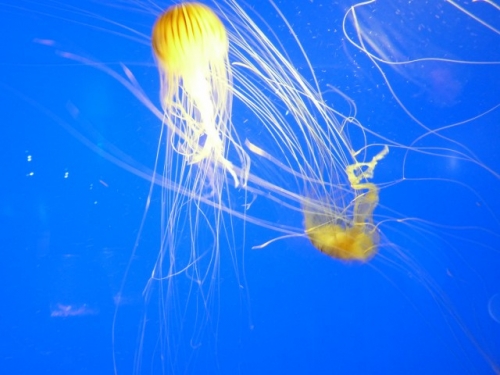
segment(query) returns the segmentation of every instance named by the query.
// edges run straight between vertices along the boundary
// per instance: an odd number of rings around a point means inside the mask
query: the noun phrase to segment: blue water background
[[[137,254],[132,255],[150,183],[113,162],[99,151],[111,145],[127,153],[129,164],[153,168],[160,123],[123,87],[102,71],[61,57],[56,51],[69,51],[119,70],[121,62],[130,68],[148,95],[156,100],[159,84],[150,48],[133,40],[134,33],[103,21],[107,18],[148,34],[155,17],[123,2],[107,5],[92,2],[64,5],[49,1],[34,4],[14,1],[0,4],[1,91],[0,185],[0,374],[112,374],[114,356],[119,374],[131,374],[137,353],[143,359],[143,373],[160,374],[158,343],[149,332],[143,348],[138,341],[145,309],[142,294],[157,256],[158,208],[154,209],[143,233]],[[320,254],[303,238],[280,241],[258,252],[250,248],[276,236],[271,231],[249,227],[245,246],[235,249],[241,266],[236,273],[227,251],[222,252],[220,295],[214,305],[219,315],[190,347],[182,346],[172,373],[187,374],[455,374],[494,373],[481,351],[500,364],[500,337],[499,310],[488,311],[488,305],[500,291],[499,216],[500,180],[486,168],[451,158],[414,155],[408,160],[407,177],[430,178],[382,189],[379,217],[419,217],[437,225],[387,225],[380,258],[369,265],[347,265]],[[302,0],[277,3],[304,45],[326,96],[329,84],[353,98],[362,124],[406,145],[422,131],[399,107],[373,63],[345,40],[340,26],[349,4]],[[400,71],[384,66],[389,81],[412,112],[432,128],[471,118],[499,104],[499,66],[427,63]],[[431,5],[421,1],[421,12],[394,17],[394,9],[405,9],[404,3],[389,2],[372,16],[383,25],[400,56],[442,56],[472,60],[500,61],[500,37],[443,2]],[[466,146],[491,170],[500,172],[500,114],[498,110],[445,133]],[[275,31],[296,65],[308,78],[307,63],[273,8],[256,1],[255,8]],[[401,178],[401,154],[392,151],[394,156],[381,163],[376,176],[377,183]],[[404,26],[417,18],[423,26],[446,22],[450,35],[423,28],[422,34],[410,33]],[[495,9],[479,4],[478,15],[494,22]],[[410,264],[394,253],[412,254],[411,266],[400,267],[382,259],[399,259],[399,264]],[[256,214],[279,222],[289,220],[273,210]],[[134,264],[126,278],[126,293],[118,299],[127,266]],[[159,309],[157,301],[149,301],[149,311]],[[346,112],[349,106],[332,94],[341,107]],[[151,326],[158,325],[158,314],[153,312]],[[119,303],[119,316],[113,329],[113,320]],[[387,20],[379,14],[392,8]],[[198,318],[187,315],[186,324]],[[88,143],[77,134],[87,134]]]

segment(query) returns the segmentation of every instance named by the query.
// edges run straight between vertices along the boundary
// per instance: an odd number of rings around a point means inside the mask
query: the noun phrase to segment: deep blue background
[[[153,166],[160,123],[123,87],[101,70],[61,57],[56,51],[68,51],[119,70],[119,63],[126,64],[155,103],[158,90],[157,74],[149,47],[131,29],[148,35],[155,16],[130,1],[104,5],[89,1],[67,6],[45,0],[36,4],[25,2],[0,3],[1,78],[0,189],[0,374],[111,374],[114,355],[119,374],[132,374],[134,358],[139,352],[145,373],[159,373],[157,343],[149,328],[142,350],[137,340],[144,311],[159,309],[154,299],[145,306],[141,296],[157,256],[158,207],[153,208],[136,255],[131,256],[149,188],[148,181],[111,162],[100,150],[116,147],[131,157],[124,161],[142,170]],[[500,327],[488,310],[488,302],[500,293],[499,215],[500,117],[499,109],[442,133],[474,152],[483,165],[447,158],[412,153],[404,170],[406,178],[419,180],[401,182],[382,189],[378,220],[412,217],[427,221],[381,224],[384,236],[380,254],[368,265],[347,265],[321,255],[305,239],[282,240],[258,252],[249,249],[276,236],[272,232],[249,226],[245,248],[233,249],[245,263],[236,273],[225,249],[222,253],[218,325],[210,323],[193,348],[180,346],[174,373],[213,374],[449,374],[494,373],[481,353],[500,364]],[[432,129],[473,118],[500,103],[500,64],[464,64],[473,61],[500,61],[500,37],[445,2],[421,3],[413,7],[397,2],[377,3],[360,16],[374,43],[370,51],[394,61],[436,56],[460,60],[464,63],[422,62],[397,68],[381,65],[394,91],[411,112]],[[407,145],[424,131],[403,112],[372,62],[344,38],[341,20],[350,4],[297,0],[278,4],[303,43],[327,98],[346,112],[347,104],[328,91],[329,84],[354,99],[364,126],[394,141]],[[271,6],[254,4],[276,33],[299,70],[306,73],[306,63]],[[403,153],[396,149],[381,163],[375,179],[379,184],[401,178]],[[489,23],[498,20],[498,11],[479,2],[470,8]],[[429,137],[415,147],[437,146],[466,152],[461,146]],[[113,319],[127,264],[131,264],[115,325]],[[277,222],[290,220],[273,211],[253,214]],[[149,327],[157,326],[155,312]]]

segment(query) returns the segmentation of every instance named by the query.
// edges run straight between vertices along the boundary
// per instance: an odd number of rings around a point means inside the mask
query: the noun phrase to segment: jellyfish
[[[372,179],[376,163],[387,154],[389,150],[387,146],[378,154],[369,162],[352,164],[347,166],[346,171],[351,187],[357,191],[366,191],[365,193],[355,198],[351,221],[341,215],[337,218],[331,213],[326,213],[322,215],[305,211],[305,227],[306,233],[313,245],[321,251],[335,258],[346,260],[368,261],[375,253],[378,245],[378,235],[376,227],[373,222],[373,212],[379,200],[378,187],[371,182],[361,182]]]
[[[231,71],[228,59],[229,44],[225,27],[215,13],[205,5],[198,3],[183,3],[168,8],[158,19],[154,26],[152,34],[152,48],[157,59],[160,72],[162,109],[165,114],[165,124],[172,133],[172,145],[175,151],[183,157],[188,164],[210,163],[213,169],[221,168],[229,173],[234,180],[235,187],[239,186],[241,178],[228,158],[228,141],[232,144],[240,154],[241,167],[244,171],[249,157],[234,137],[231,121],[231,99],[230,95]]]

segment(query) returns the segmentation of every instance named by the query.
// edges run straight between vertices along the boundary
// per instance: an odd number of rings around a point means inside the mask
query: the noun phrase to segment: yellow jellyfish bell
[[[209,66],[217,66],[227,60],[228,49],[229,45],[226,31],[224,26],[216,14],[207,6],[197,3],[185,3],[172,6],[159,16],[154,26],[152,34],[152,46],[155,54],[163,69],[171,72],[172,76],[177,75],[187,78],[192,74],[200,73]]]

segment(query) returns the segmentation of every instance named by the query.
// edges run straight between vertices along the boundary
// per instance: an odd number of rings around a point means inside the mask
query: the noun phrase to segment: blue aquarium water
[[[229,58],[231,103],[218,91],[207,98],[233,110],[222,122],[230,129],[215,131],[225,145],[200,161],[188,153],[212,145],[206,128],[189,144],[179,97],[166,106],[150,38],[155,19],[173,2],[130,1],[29,2],[12,0],[0,4],[1,75],[0,198],[1,242],[0,374],[500,374],[500,6],[492,1],[305,1],[202,1],[217,14],[229,35]],[[365,214],[360,221],[376,251],[364,261],[344,261],[322,253],[310,243],[311,228],[304,219],[310,215],[327,227],[326,238],[357,226],[356,212]],[[358,177],[375,155],[381,155],[372,176],[360,177],[363,188],[349,182],[348,165],[354,166]],[[378,203],[366,199],[367,192],[378,192]],[[187,98],[198,95],[186,88]]]

